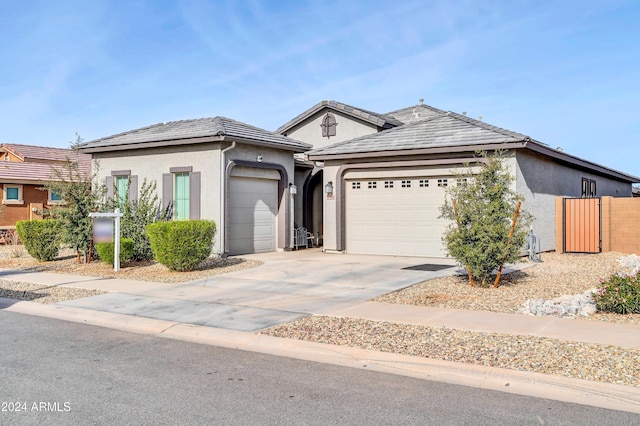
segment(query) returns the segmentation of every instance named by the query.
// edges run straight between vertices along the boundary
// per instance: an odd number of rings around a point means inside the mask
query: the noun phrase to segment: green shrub
[[[147,234],[156,260],[170,269],[178,271],[191,271],[210,255],[214,237],[216,233],[216,225],[214,221],[200,220],[157,222],[147,226]]]
[[[62,225],[56,220],[34,220],[32,221],[17,221],[16,227],[19,237],[28,253],[34,258],[41,262],[54,260],[58,254],[61,243],[62,235]]]
[[[623,314],[633,313],[637,314],[640,313],[640,273],[629,275],[622,275],[616,274],[611,276],[608,280],[603,282],[601,287],[594,293],[593,298],[598,310]]]
[[[100,259],[100,260],[113,266],[114,262],[114,250],[115,242],[96,243],[96,250]],[[120,238],[120,263],[126,262],[132,259],[134,255],[134,241],[129,238]]]

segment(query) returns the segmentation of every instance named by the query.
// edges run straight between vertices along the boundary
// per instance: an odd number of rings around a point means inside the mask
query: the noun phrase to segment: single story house
[[[425,105],[422,101],[417,105],[384,114],[375,113],[333,101],[322,101],[277,129],[276,133],[314,145],[299,162],[294,180],[299,190],[296,196],[296,222],[321,237],[325,251],[367,254],[442,257],[446,255],[441,239],[448,222],[439,218],[439,208],[443,204],[446,187],[456,184],[456,173],[468,171],[464,164],[478,165],[474,156],[477,150],[504,152],[508,168],[515,179],[512,188],[525,197],[523,208],[534,215],[533,231],[540,237],[542,251],[555,250],[555,197],[632,196],[632,184],[640,178],[582,159],[551,147],[526,135],[508,130],[459,114]]]
[[[174,219],[210,219],[216,221],[218,233],[212,251],[221,255],[276,251],[291,247],[293,223],[290,190],[295,170],[294,155],[309,150],[311,145],[227,118],[217,117],[166,122],[78,144],[79,151],[91,155],[99,164],[98,177],[106,184],[111,196],[122,197],[127,193],[135,199],[144,180],[156,182],[163,206],[172,207]]]
[[[18,220],[42,219],[41,215],[44,208],[48,208],[62,201],[58,195],[47,190],[42,186],[48,181],[52,179],[52,167],[63,167],[68,159],[79,163],[79,167],[82,172],[90,173],[91,165],[91,156],[84,154],[80,154],[71,149],[55,148],[17,144],[0,144],[0,179],[2,203],[3,208],[0,214],[0,227],[13,228]]]

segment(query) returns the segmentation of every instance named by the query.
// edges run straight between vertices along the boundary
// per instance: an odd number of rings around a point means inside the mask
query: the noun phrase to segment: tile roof
[[[337,111],[380,127],[398,126],[404,124],[395,118],[390,116],[369,111],[331,100],[324,100],[308,109],[291,120],[278,128],[274,133],[282,134],[286,132],[324,108],[328,108]]]
[[[508,143],[512,142],[531,141],[530,137],[498,127],[451,112],[441,114],[436,112],[430,117],[380,132],[316,149],[307,152],[310,158],[317,159],[333,155],[421,149],[441,147],[466,146]],[[429,113],[434,112],[428,108]]]
[[[177,140],[195,139],[192,143],[198,143],[198,138],[218,138],[216,140],[231,140],[235,138],[242,139],[243,142],[269,146],[299,152],[309,149],[311,145],[234,120],[225,117],[217,116],[215,117],[175,121],[156,124],[91,141],[78,144],[77,148],[84,152],[103,152],[115,147],[134,149],[152,143],[158,145],[170,145]]]
[[[60,168],[63,164],[62,162],[54,163],[0,161],[0,183],[23,182],[32,182],[41,183],[46,181],[53,180],[52,168],[56,167]],[[79,167],[79,171],[86,176],[90,176],[91,172],[91,162],[86,160],[87,155],[81,155]],[[73,156],[68,157],[73,161]]]
[[[67,158],[79,158],[82,160],[90,161],[90,156],[83,154],[79,154],[72,149],[48,147],[30,145],[7,143],[2,143],[0,147],[9,151],[26,162],[39,160],[65,162]]]
[[[391,117],[400,121],[403,123],[408,123],[433,118],[437,116],[446,114],[446,111],[428,105],[422,104],[411,106],[390,112],[385,114],[385,116]]]

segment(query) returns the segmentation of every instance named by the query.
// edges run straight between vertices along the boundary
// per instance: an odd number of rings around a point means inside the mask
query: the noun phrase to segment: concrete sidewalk
[[[366,301],[369,291],[359,292],[362,285],[352,278],[321,293],[309,283],[301,290],[309,294],[274,293],[267,291],[275,281],[285,288],[292,276],[271,276],[283,271],[283,264],[266,270],[253,284],[246,274],[230,274],[211,280],[180,285],[44,273],[0,270],[0,278],[49,285],[98,289],[110,292],[109,294],[49,305],[0,299],[0,309],[14,312],[48,317],[175,339],[253,351],[429,379],[520,394],[640,413],[640,387],[622,386],[540,374],[464,364],[263,336],[251,332],[267,326],[312,314],[319,314],[477,331],[546,337],[640,349],[640,326],[544,317],[400,305]],[[220,313],[224,319],[245,316],[246,331],[234,323],[215,319]],[[295,302],[306,309],[292,312],[277,309]],[[406,276],[401,274],[399,282],[406,286]],[[388,279],[390,272],[379,271]],[[268,315],[277,315],[276,321]]]

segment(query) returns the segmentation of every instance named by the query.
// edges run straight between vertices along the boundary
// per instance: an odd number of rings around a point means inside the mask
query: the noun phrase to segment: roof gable
[[[333,111],[371,124],[381,128],[385,128],[403,125],[401,121],[389,116],[369,111],[331,100],[324,100],[313,106],[297,116],[277,129],[275,133],[280,134],[284,134],[308,119],[314,116],[319,112],[325,109]]]
[[[231,119],[220,116],[214,117],[160,123],[79,144],[77,148],[83,152],[101,152],[114,150],[143,148],[153,146],[165,146],[177,143],[195,143],[230,140],[238,139],[245,143],[269,146],[271,147],[299,152],[309,149],[311,145]]]

